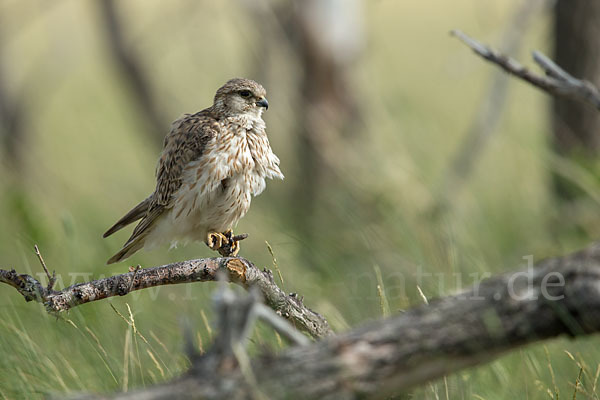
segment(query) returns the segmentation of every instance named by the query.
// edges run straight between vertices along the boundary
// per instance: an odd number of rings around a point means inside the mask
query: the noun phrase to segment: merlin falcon
[[[218,251],[224,256],[237,255],[240,247],[239,242],[232,233],[233,228],[249,209],[252,196],[259,195],[265,188],[267,178],[284,179],[279,167],[280,159],[272,152],[261,113],[268,108],[265,89],[256,81],[234,77],[217,90],[212,106],[194,114],[186,114],[174,122],[164,141],[164,145],[156,170],[156,188],[152,194],[136,206],[104,233],[106,237],[134,222],[139,221],[132,234],[120,251],[108,260],[108,265],[126,259],[142,248],[149,249],[166,242],[175,244],[179,241],[203,241],[212,249]]]

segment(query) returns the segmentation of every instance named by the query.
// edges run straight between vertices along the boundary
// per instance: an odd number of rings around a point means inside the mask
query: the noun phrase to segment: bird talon
[[[224,244],[228,242],[229,240],[224,234],[217,232],[209,232],[207,236],[207,244],[209,248],[213,250],[217,250],[217,251],[222,248]]]
[[[238,254],[240,250],[241,246],[238,240],[232,240],[230,243],[230,256],[232,257],[236,257]]]
[[[219,234],[221,239],[221,244],[218,248],[217,246],[212,247],[210,248],[217,251],[224,257],[236,257],[240,250],[241,246],[239,242],[247,237],[245,234],[241,235],[234,235],[231,229]]]

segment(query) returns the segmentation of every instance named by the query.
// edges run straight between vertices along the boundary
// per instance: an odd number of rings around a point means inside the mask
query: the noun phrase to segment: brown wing
[[[183,172],[187,165],[201,156],[208,142],[216,135],[220,128],[218,121],[213,115],[210,108],[195,114],[187,114],[173,123],[170,133],[165,138],[163,150],[156,169],[157,184],[154,193],[145,202],[143,215],[138,216],[133,209],[115,225],[116,226],[130,215],[129,222],[142,218],[121,251],[108,262],[115,262],[128,257],[143,246],[143,240],[158,217],[162,215],[164,210],[172,206],[172,195],[182,186]],[[112,231],[112,227],[107,233]],[[136,208],[140,207],[141,203]]]
[[[119,220],[103,234],[104,239],[117,231],[134,222],[140,219],[146,215],[151,201],[151,197],[148,197],[131,210]]]
[[[183,172],[188,164],[201,156],[207,143],[221,130],[218,121],[208,109],[192,115],[188,114],[173,123],[172,129],[165,139],[163,151],[158,163],[156,172],[157,184],[154,196],[154,202],[151,207],[162,206],[167,207],[171,206],[172,195],[182,186]]]

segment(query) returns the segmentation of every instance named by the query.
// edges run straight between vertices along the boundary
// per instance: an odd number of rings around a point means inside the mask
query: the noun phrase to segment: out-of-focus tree
[[[431,215],[439,217],[447,211],[475,168],[477,159],[486,148],[487,144],[496,131],[501,120],[508,97],[509,77],[504,71],[496,71],[487,92],[480,103],[479,108],[475,113],[476,117],[473,121],[451,163],[444,173],[444,178],[437,195],[438,200],[431,210]],[[505,30],[500,49],[506,54],[513,54],[518,53],[526,32],[532,26],[532,21],[554,4],[551,0],[523,0],[516,9]]]
[[[343,145],[344,137],[353,134],[355,125],[360,120],[358,102],[358,88],[351,84],[349,72],[360,53],[360,46],[362,42],[359,1],[335,0],[298,0],[293,3],[293,11],[291,15],[291,36],[301,63],[299,85],[301,103],[299,113],[302,118],[298,125],[298,155],[301,161],[302,171],[294,196],[299,211],[305,220],[306,215],[311,215],[318,193],[331,177],[327,170],[337,161],[332,156],[337,148]]]
[[[267,53],[279,50],[291,57],[297,67],[290,70],[286,79],[293,83],[294,95],[288,94],[295,116],[294,126],[296,142],[294,146],[297,162],[295,174],[295,187],[289,189],[292,226],[304,244],[305,252],[303,259],[310,265],[316,243],[315,230],[320,227],[337,225],[333,218],[324,223],[315,221],[320,211],[327,208],[323,203],[326,193],[348,189],[338,177],[350,174],[348,167],[361,161],[354,158],[357,152],[349,149],[349,140],[357,135],[363,118],[360,105],[362,99],[360,87],[354,84],[351,76],[354,67],[361,56],[364,42],[362,0],[299,0],[280,2],[275,0],[258,2],[249,0],[242,0],[241,4],[251,11],[263,30],[261,37],[262,48],[258,49],[261,64],[257,71],[257,76],[262,74]]]
[[[107,45],[109,50],[109,54],[121,73],[124,84],[128,87],[133,100],[137,104],[140,116],[139,120],[143,128],[158,146],[162,146],[166,128],[169,121],[164,117],[159,104],[153,93],[151,84],[143,67],[143,63],[138,57],[135,52],[127,43],[123,26],[119,17],[117,3],[113,0],[98,0],[100,22],[104,30]]]
[[[571,74],[588,80],[596,85],[600,85],[600,1],[580,0],[557,0],[554,12],[554,60]],[[576,101],[555,97],[553,101],[552,121],[554,136],[554,144],[557,152],[561,155],[569,157],[587,168],[595,161],[600,152],[600,114],[591,107]],[[559,177],[555,177],[556,192],[565,199],[573,199],[577,197],[576,187]]]
[[[2,158],[8,166],[9,163],[14,171],[19,171],[23,161],[23,149],[26,139],[25,134],[24,103],[19,95],[10,90],[8,83],[8,79],[7,72],[5,68],[5,56],[4,47],[6,43],[3,39],[7,38],[0,31],[0,142]]]
[[[330,169],[336,167],[335,155],[340,153],[335,150],[344,146],[345,139],[354,133],[356,125],[360,120],[358,103],[360,98],[357,87],[351,83],[350,71],[360,54],[362,42],[360,0],[297,0],[291,3],[290,35],[300,61],[299,98],[299,114],[302,118],[298,123],[298,155],[302,169],[298,182],[293,194],[299,227],[303,227],[305,237],[310,234],[311,228],[309,216],[313,215],[316,202],[322,189],[331,185],[334,177]]]

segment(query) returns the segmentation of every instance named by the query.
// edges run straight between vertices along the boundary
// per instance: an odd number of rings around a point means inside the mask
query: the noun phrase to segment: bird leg
[[[212,232],[208,233],[207,239],[207,243],[209,247],[213,250],[218,251],[222,256],[227,257],[235,257],[239,252],[241,247],[239,242],[247,238],[249,236],[246,234],[233,235],[231,228],[225,232],[221,233],[217,232]]]

